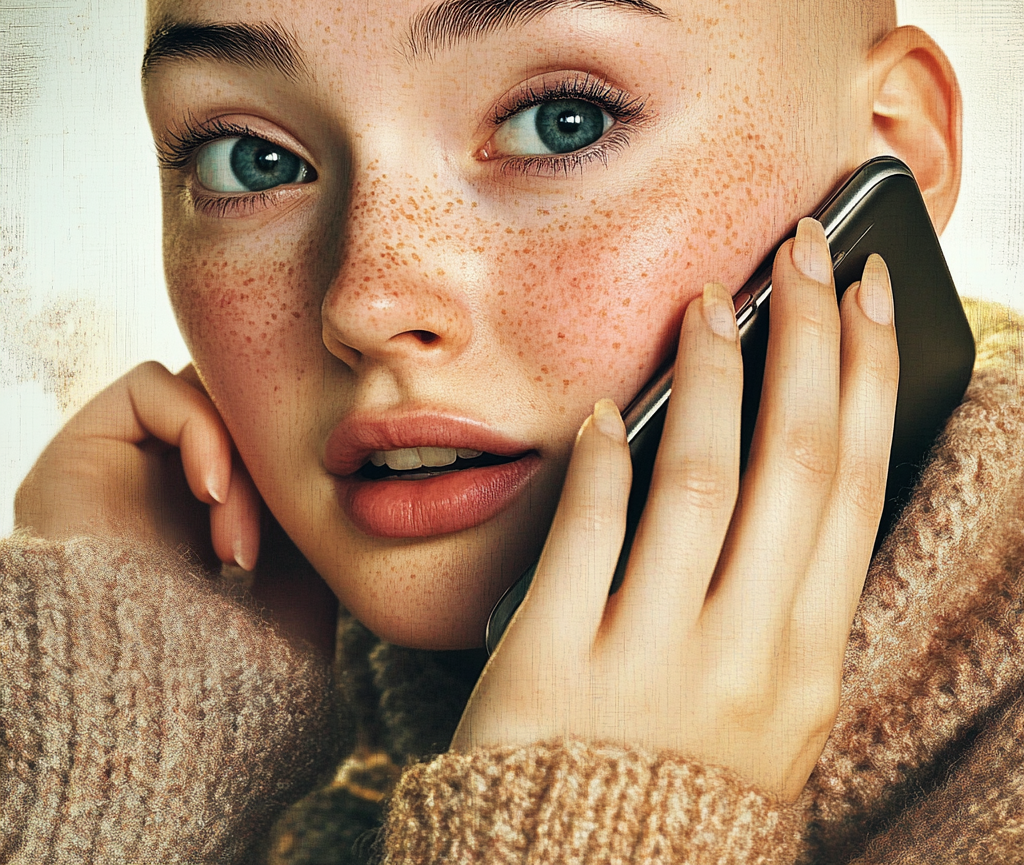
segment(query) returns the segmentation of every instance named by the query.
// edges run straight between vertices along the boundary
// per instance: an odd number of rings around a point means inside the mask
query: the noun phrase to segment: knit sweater
[[[479,653],[430,653],[388,646],[343,614],[335,673],[279,636],[239,591],[169,552],[86,538],[54,544],[18,535],[0,544],[0,863],[350,863],[374,857],[385,863],[783,863],[1024,863],[1024,326],[1003,308],[967,303],[979,346],[975,377],[931,455],[914,496],[872,563],[847,648],[840,712],[827,745],[799,801],[788,806],[729,771],[675,754],[567,740],[449,754],[444,751],[483,661]]]

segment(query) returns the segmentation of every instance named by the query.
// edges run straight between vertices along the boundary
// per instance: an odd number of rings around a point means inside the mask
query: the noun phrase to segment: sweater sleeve
[[[1017,695],[1009,704],[987,721],[969,748],[957,760],[953,768],[935,789],[924,795],[880,835],[874,838],[855,865],[897,865],[901,863],[929,863],[933,865],[957,865],[1018,862],[1024,850],[1024,695]]]
[[[519,748],[483,749],[465,754],[449,753],[406,770],[391,799],[382,844],[385,865],[412,865],[468,863],[551,865],[589,865],[644,862],[653,865],[772,865],[796,861],[802,823],[796,810],[786,806],[725,770],[703,766],[677,756],[570,741]]]
[[[217,579],[191,569],[168,550],[120,546],[86,537],[56,544],[19,536],[0,542],[0,861],[14,865],[48,863],[250,863],[277,814],[313,785],[331,767],[340,743],[330,670],[313,654],[293,647]]]

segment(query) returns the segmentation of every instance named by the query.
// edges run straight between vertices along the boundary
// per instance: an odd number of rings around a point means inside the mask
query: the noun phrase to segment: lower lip
[[[366,480],[354,475],[335,480],[338,498],[347,515],[359,530],[370,536],[394,538],[427,537],[455,532],[474,527],[491,519],[511,504],[540,467],[540,458],[533,453],[512,462],[500,465],[452,472],[420,480]]]

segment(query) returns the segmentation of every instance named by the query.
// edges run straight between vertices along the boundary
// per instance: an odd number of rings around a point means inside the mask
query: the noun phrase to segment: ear
[[[949,60],[933,39],[917,27],[905,26],[894,29],[871,50],[868,62],[874,93],[873,116],[873,145],[876,155],[891,154],[903,160],[914,172],[936,230],[940,233],[949,221],[959,192],[962,154],[962,101],[958,81]]]

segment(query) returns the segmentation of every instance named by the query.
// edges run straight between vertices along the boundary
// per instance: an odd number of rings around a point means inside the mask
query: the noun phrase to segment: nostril
[[[413,330],[407,332],[420,341],[423,345],[430,345],[439,339],[439,335],[435,333],[425,330]]]

